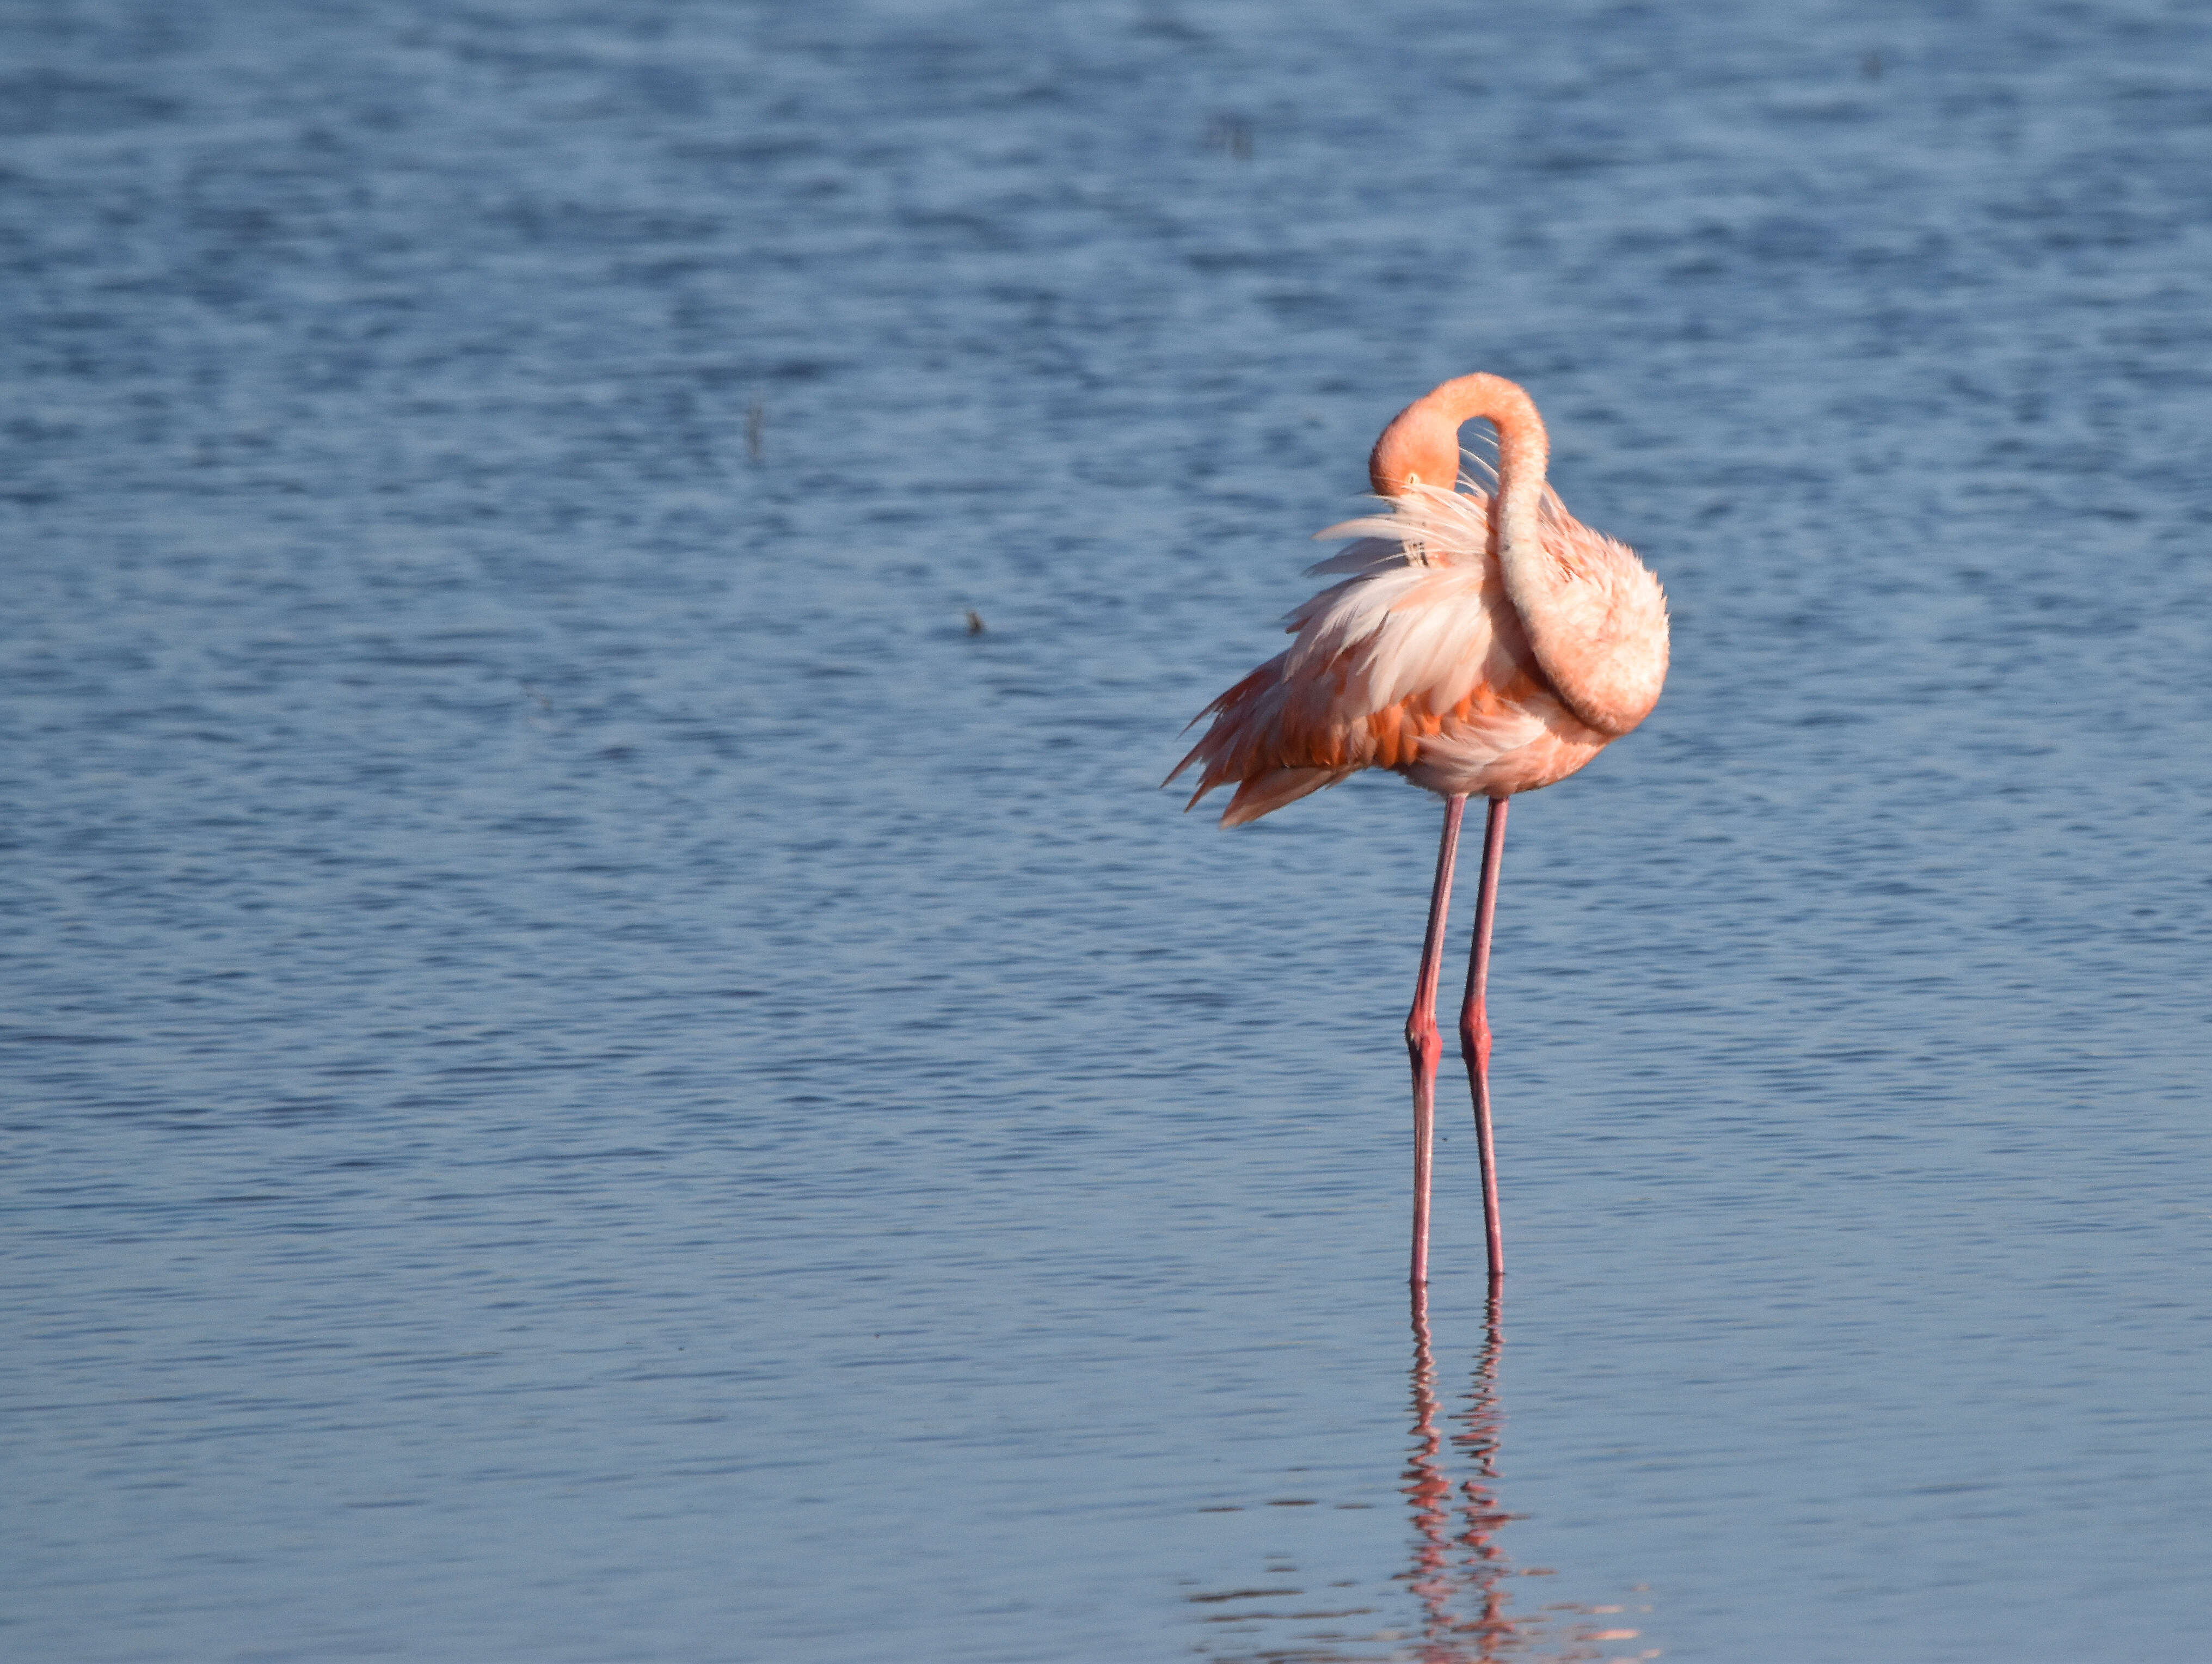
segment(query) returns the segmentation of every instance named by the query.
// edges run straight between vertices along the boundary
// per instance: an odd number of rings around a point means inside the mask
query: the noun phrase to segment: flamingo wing
[[[1392,503],[1393,513],[1348,523],[1320,535],[1358,537],[1351,548],[1314,568],[1355,574],[1309,600],[1285,620],[1297,641],[1221,695],[1203,713],[1214,721],[1169,779],[1203,763],[1193,805],[1217,786],[1234,780],[1238,789],[1222,817],[1224,826],[1242,824],[1370,766],[1408,770],[1426,758],[1462,764],[1504,754],[1543,736],[1551,700],[1526,668],[1489,539],[1486,495],[1418,487]]]

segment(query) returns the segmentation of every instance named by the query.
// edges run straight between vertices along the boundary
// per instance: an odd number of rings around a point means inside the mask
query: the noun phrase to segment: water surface
[[[2206,1381],[2208,868],[2212,25],[2189,7],[1120,5],[149,6],[84,3],[0,13],[0,516],[5,1180],[3,1652],[42,1660],[1628,1659],[1962,1661],[2200,1658],[2212,1436]],[[1358,780],[1231,836],[1157,790],[1189,714],[1266,654],[1383,420],[1438,379],[1481,367],[1524,380],[1550,417],[1565,501],[1645,555],[1674,598],[1675,670],[1644,729],[1513,816],[1492,982],[1510,1279],[1487,1312],[1472,1143],[1448,1062],[1428,1350],[1407,1330],[1403,1048],[1437,805],[1387,776]]]

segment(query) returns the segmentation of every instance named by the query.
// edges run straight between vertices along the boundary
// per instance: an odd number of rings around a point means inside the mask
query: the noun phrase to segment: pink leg
[[[1492,1035],[1486,1017],[1487,966],[1492,939],[1498,880],[1504,846],[1508,800],[1500,797],[1489,802],[1474,934],[1466,994],[1460,1021],[1460,1032],[1473,1095],[1484,1197],[1486,1245],[1490,1275],[1493,1280],[1503,1275],[1504,1263],[1487,1070],[1492,1048]]]
[[[1415,1157],[1411,1282],[1418,1290],[1426,1282],[1434,1117],[1434,1089],[1441,1043],[1434,1016],[1446,919],[1466,796],[1448,797],[1429,914],[1422,966],[1414,1001],[1405,1028],[1413,1075]]]

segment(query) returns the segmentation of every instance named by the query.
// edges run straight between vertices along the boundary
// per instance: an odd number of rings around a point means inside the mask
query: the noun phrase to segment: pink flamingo
[[[1435,1013],[1443,938],[1463,810],[1470,794],[1489,799],[1477,919],[1460,1029],[1474,1103],[1491,1277],[1504,1272],[1487,1072],[1492,1041],[1486,1014],[1487,963],[1509,798],[1569,776],[1644,719],[1659,697],[1669,657],[1666,600],[1657,580],[1626,547],[1577,523],[1545,483],[1549,439],[1532,400],[1515,382],[1481,373],[1449,380],[1401,412],[1383,431],[1369,458],[1370,481],[1389,511],[1320,533],[1360,539],[1312,571],[1351,574],[1290,615],[1295,644],[1221,695],[1204,713],[1213,723],[1169,778],[1204,763],[1192,805],[1225,781],[1237,786],[1220,823],[1242,825],[1365,768],[1387,768],[1446,799],[1420,976],[1405,1031],[1413,1070],[1415,1155],[1412,1282],[1425,1283],[1436,1075],[1441,1048]],[[1499,438],[1495,495],[1460,477],[1459,427],[1477,417],[1493,422]]]

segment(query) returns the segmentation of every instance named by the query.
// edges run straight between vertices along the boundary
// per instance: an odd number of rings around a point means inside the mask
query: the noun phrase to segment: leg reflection
[[[1498,1507],[1493,1491],[1501,1421],[1498,1400],[1498,1366],[1502,1341],[1502,1286],[1493,1278],[1486,1306],[1485,1342],[1477,1360],[1466,1409],[1455,1417],[1465,1430],[1451,1436],[1451,1442],[1473,1465],[1475,1475],[1461,1482],[1455,1509],[1453,1490],[1443,1471],[1433,1358],[1424,1285],[1413,1288],[1412,1321],[1415,1343],[1413,1373],[1413,1445],[1404,1476],[1415,1536],[1413,1566],[1405,1576],[1423,1607],[1422,1664],[1494,1664],[1514,1646],[1520,1626],[1506,1615],[1511,1567],[1494,1539],[1510,1516]]]
[[[1493,1278],[1485,1314],[1484,1334],[1466,1394],[1449,1414],[1439,1400],[1425,1286],[1412,1289],[1412,1444],[1399,1477],[1410,1509],[1412,1565],[1395,1576],[1414,1597],[1410,1614],[1400,1601],[1370,1603],[1352,1580],[1328,1580],[1326,1606],[1311,1604],[1325,1577],[1298,1573],[1286,1550],[1269,1562],[1264,1586],[1244,1583],[1191,1594],[1212,1635],[1194,1650],[1219,1664],[1642,1664],[1660,1655],[1653,1649],[1629,1653],[1607,1645],[1638,1639],[1626,1606],[1552,1601],[1535,1612],[1509,1612],[1516,1576],[1550,1576],[1547,1567],[1513,1568],[1498,1543],[1504,1527],[1520,1516],[1505,1512],[1497,1499],[1503,1425],[1499,1382],[1503,1336],[1501,1284]],[[1374,1625],[1364,1635],[1340,1626],[1354,1618]],[[1243,1514],[1235,1507],[1207,1511]]]

